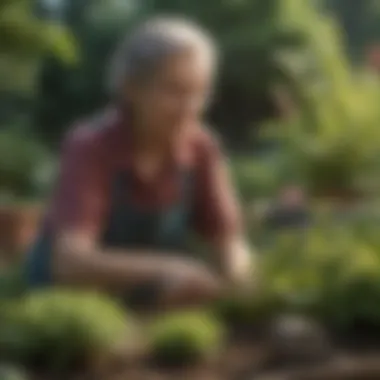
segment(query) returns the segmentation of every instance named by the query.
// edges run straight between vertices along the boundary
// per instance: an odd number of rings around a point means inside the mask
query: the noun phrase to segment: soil
[[[215,380],[366,380],[380,380],[380,344],[376,347],[370,341],[367,345],[362,336],[356,345],[356,340],[346,341],[335,344],[329,355],[323,358],[319,356],[309,357],[306,361],[303,355],[284,362],[270,341],[263,339],[245,339],[240,336],[231,340],[217,359],[213,362],[200,364],[179,368],[160,366],[148,357],[144,355],[133,358],[120,357],[95,375],[79,375],[71,377],[64,376],[63,379],[82,380]],[[37,376],[33,376],[33,380],[60,380],[56,377]]]
[[[104,361],[100,366],[94,365],[92,370],[80,371],[74,375],[49,376],[36,371],[31,371],[30,380],[158,380],[334,380],[380,380],[380,332],[376,331],[375,326],[359,326],[347,336],[343,337],[335,333],[328,333],[329,341],[323,355],[310,348],[316,346],[314,341],[304,341],[298,346],[278,335],[276,339],[270,334],[266,333],[266,326],[254,329],[232,329],[233,334],[216,360],[208,363],[200,363],[185,367],[176,368],[159,365],[146,355],[146,350],[125,350],[114,357]],[[0,266],[7,267],[7,261],[5,260]]]

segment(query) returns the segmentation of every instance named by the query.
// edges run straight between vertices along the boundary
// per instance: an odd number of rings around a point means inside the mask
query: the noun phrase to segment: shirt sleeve
[[[235,193],[229,173],[227,161],[221,150],[217,141],[212,139],[202,146],[198,163],[195,194],[195,225],[196,231],[210,241],[222,237],[239,233],[242,227],[241,214],[237,197]]]
[[[60,172],[51,210],[52,210],[52,225],[55,233],[65,231],[79,232],[96,237],[102,224],[107,203],[106,186],[107,182],[105,176],[107,171],[105,165],[105,161],[98,144],[89,136],[84,133],[78,132],[74,132],[66,141],[64,145],[60,168]]]

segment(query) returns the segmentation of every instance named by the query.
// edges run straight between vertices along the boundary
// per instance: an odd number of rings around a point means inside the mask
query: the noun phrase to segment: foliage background
[[[380,79],[380,4],[377,0],[137,0],[0,0],[0,206],[32,198],[45,203],[54,180],[62,137],[75,120],[90,114],[107,103],[104,81],[110,55],[120,38],[138,22],[152,15],[165,13],[185,15],[208,27],[220,45],[223,60],[215,98],[207,118],[220,134],[231,159],[231,170],[240,194],[250,239],[260,248],[265,285],[260,299],[250,298],[248,304],[230,303],[221,306],[221,314],[240,323],[251,323],[272,314],[285,305],[288,309],[310,313],[335,326],[351,328],[359,318],[380,329],[380,247],[377,228],[379,218],[380,162]],[[217,323],[203,331],[204,315],[163,320],[153,335],[153,346],[162,353],[172,352],[173,342],[183,344],[183,349],[203,353],[218,346],[221,332]],[[54,294],[28,294],[31,304],[45,305],[42,310],[55,310],[58,316],[67,311],[66,318],[49,321],[53,333],[49,338],[66,348],[66,337],[79,329],[97,339],[98,323],[106,329],[97,312],[81,311],[72,313],[79,301],[74,295],[61,294],[65,302],[56,302]],[[46,313],[32,313],[36,308],[0,308],[0,312],[10,310],[11,319],[27,327],[27,333],[15,343],[29,346],[32,332],[45,339]],[[268,228],[265,219],[266,211],[298,212],[300,203],[313,227],[286,225],[281,231]],[[0,273],[1,304],[8,294],[22,291],[17,267],[17,277],[10,270]],[[2,239],[12,237],[9,228],[16,228],[0,208],[0,252]],[[0,315],[0,349],[9,344],[7,332],[7,313]],[[119,319],[119,307],[108,304],[108,322]],[[107,303],[91,298],[89,311],[102,309]],[[106,344],[117,332],[105,330],[99,345]],[[289,185],[300,190],[294,205],[294,189],[289,193]]]
[[[273,143],[261,141],[259,134],[264,123],[301,107],[307,124],[324,123],[326,116],[317,115],[316,99],[311,99],[311,92],[326,91],[340,100],[347,88],[352,66],[357,67],[367,62],[369,46],[375,46],[379,32],[379,7],[374,0],[353,1],[349,0],[211,0],[200,3],[189,0],[124,0],[1,0],[0,6],[0,128],[20,132],[25,131],[51,152],[50,161],[57,155],[62,136],[75,120],[93,112],[107,102],[104,86],[104,76],[110,54],[119,39],[140,20],[155,14],[179,14],[195,19],[209,28],[219,44],[223,55],[223,63],[215,98],[208,117],[221,134],[228,149],[252,157],[264,151],[267,157]],[[6,165],[11,160],[3,158],[0,165]],[[375,53],[369,56],[376,59]]]

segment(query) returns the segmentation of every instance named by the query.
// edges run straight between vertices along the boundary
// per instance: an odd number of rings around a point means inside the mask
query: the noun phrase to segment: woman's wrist
[[[225,273],[224,278],[226,286],[229,290],[237,294],[242,293],[246,294],[252,292],[256,289],[259,279],[258,272],[258,268],[253,259],[244,265],[236,266],[234,271],[232,265],[230,265],[230,269]]]

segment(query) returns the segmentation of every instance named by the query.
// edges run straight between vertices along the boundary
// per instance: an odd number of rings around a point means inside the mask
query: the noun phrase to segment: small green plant
[[[201,360],[207,360],[217,354],[223,342],[224,330],[219,321],[208,314],[203,312],[182,312],[164,316],[158,319],[152,326],[151,344],[153,357],[161,363],[172,365],[180,365],[189,364]]]
[[[3,380],[27,380],[30,378],[29,377],[26,373],[26,371],[21,369],[16,366],[4,364],[0,364],[0,379]]]
[[[231,163],[231,168],[232,174],[240,195],[244,201],[251,201],[260,197],[266,197],[274,195],[281,184],[280,170],[270,159],[261,159],[256,157],[248,156],[246,157],[235,157]]]
[[[301,236],[288,234],[277,238],[276,244],[264,254],[263,269],[270,280],[275,291],[280,293],[291,311],[311,313],[325,322],[329,325],[341,328],[347,331],[358,321],[364,324],[380,327],[380,310],[378,306],[380,301],[380,252],[375,241],[371,241],[367,238],[363,239],[363,232],[355,233],[355,229],[349,226],[325,225],[324,227],[318,226],[307,231]]]
[[[356,257],[348,258],[347,263],[341,264],[341,269],[334,278],[330,278],[326,285],[322,287],[320,295],[315,304],[315,313],[332,326],[344,332],[361,325],[361,327],[373,329],[373,333],[380,331],[380,256],[380,252],[375,250],[370,246],[363,245],[356,245]]]
[[[24,270],[23,266],[17,263],[17,264],[11,266],[7,266],[7,267],[0,270],[0,302],[5,299],[16,297],[22,295],[26,289],[26,285],[24,279]]]
[[[26,198],[33,198],[45,190],[41,188],[45,186],[44,182],[49,182],[42,178],[42,168],[45,172],[50,170],[45,170],[50,164],[52,157],[45,148],[31,136],[26,135],[20,131],[14,130],[8,128],[0,132],[0,197],[13,199]]]
[[[225,324],[233,329],[242,330],[242,332],[253,329],[256,327],[269,320],[277,313],[283,310],[284,305],[281,297],[273,292],[265,291],[264,290],[248,297],[229,297],[218,302],[215,309],[216,314]]]
[[[119,343],[121,339],[127,338],[128,326],[124,309],[105,296],[93,293],[86,293],[55,289],[36,292],[16,300],[10,301],[5,305],[0,322],[0,353],[8,360],[31,366],[41,366],[45,369],[54,371],[69,369],[79,364],[84,365],[95,356],[102,353],[106,353]]]
[[[379,109],[377,105],[380,98],[380,82],[375,78],[368,80],[364,77],[349,75],[345,80],[335,83],[333,78],[323,86],[314,88],[306,83],[301,83],[308,92],[307,96],[309,107],[301,107],[296,115],[290,120],[280,121],[271,127],[277,132],[279,139],[279,149],[283,157],[278,163],[279,167],[286,163],[287,171],[305,185],[310,194],[341,196],[376,193],[379,185],[377,179],[380,166],[378,147],[380,139],[380,135],[377,127],[380,119]]]

